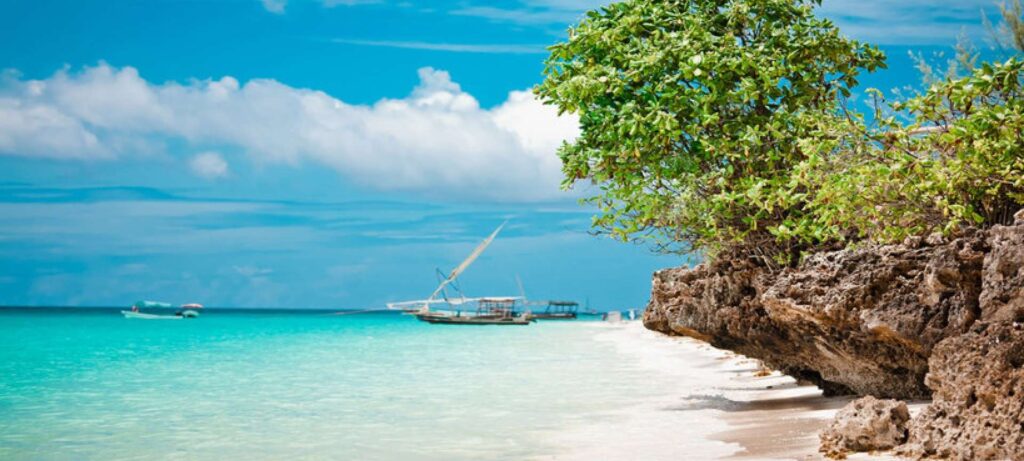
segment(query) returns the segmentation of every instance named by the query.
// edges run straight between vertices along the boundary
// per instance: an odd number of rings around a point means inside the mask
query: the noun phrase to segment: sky
[[[509,223],[490,249],[460,279],[466,295],[519,295],[518,276],[529,299],[575,299],[596,309],[623,309],[645,305],[652,271],[694,262],[680,255],[655,255],[646,247],[615,242],[588,232],[593,210],[576,203],[586,190],[561,191],[557,145],[576,136],[576,120],[539,103],[528,90],[540,81],[546,46],[564,39],[568,25],[604,2],[585,0],[430,1],[344,0],[93,1],[4,0],[0,6],[0,190],[0,305],[124,306],[141,299],[231,307],[376,308],[389,301],[423,298],[437,285],[436,270],[449,271],[501,222]],[[864,85],[887,89],[917,84],[918,77],[907,54],[947,52],[962,32],[983,46],[982,9],[995,17],[991,0],[825,0],[819,11],[851,37],[881,45],[890,57],[890,69],[862,79]]]

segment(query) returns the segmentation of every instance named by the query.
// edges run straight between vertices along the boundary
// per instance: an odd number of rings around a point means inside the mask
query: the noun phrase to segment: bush
[[[791,262],[800,251],[833,239],[832,224],[811,214],[808,182],[793,175],[807,174],[813,161],[805,150],[831,124],[849,124],[837,104],[857,84],[858,74],[884,66],[884,56],[879,49],[842,37],[831,22],[814,16],[813,10],[821,0],[627,0],[590,13],[570,34],[567,42],[554,45],[545,66],[546,80],[534,91],[548,103],[580,116],[582,136],[560,148],[567,188],[584,179],[596,183],[601,192],[590,200],[602,211],[593,224],[620,239],[650,241],[667,251],[696,249],[712,253],[727,249],[741,249],[768,259]]]
[[[865,133],[858,149],[852,149],[853,142],[837,142],[838,137],[819,132],[822,148],[812,156],[816,162],[800,166],[806,173],[804,187],[817,189],[809,204],[817,226],[833,229],[856,230],[850,236],[881,241],[896,241],[908,236],[937,232],[952,233],[966,225],[982,227],[1008,223],[1024,203],[1024,61],[1012,58],[1003,63],[979,65],[968,77],[951,78],[935,84],[919,97],[891,105],[897,115],[880,121],[878,131]]]

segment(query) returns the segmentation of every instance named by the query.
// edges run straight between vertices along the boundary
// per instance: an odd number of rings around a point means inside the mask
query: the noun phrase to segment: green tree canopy
[[[546,102],[580,117],[582,135],[560,149],[567,186],[588,179],[602,190],[592,200],[603,213],[595,218],[595,227],[624,240],[647,239],[671,250],[684,241],[688,247],[713,252],[728,248],[744,248],[761,256],[790,258],[808,245],[828,239],[828,231],[810,211],[806,182],[793,177],[808,160],[807,141],[831,123],[847,122],[837,104],[857,84],[858,74],[884,66],[884,56],[877,48],[843,37],[832,23],[813,14],[820,0],[626,0],[589,13],[576,28],[570,29],[568,41],[553,46],[545,68],[546,79],[535,91]]]

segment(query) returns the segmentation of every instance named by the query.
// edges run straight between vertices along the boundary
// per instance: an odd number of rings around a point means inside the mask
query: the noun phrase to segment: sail
[[[507,223],[507,221],[499,226],[483,241],[479,244],[469,256],[453,270],[450,274],[437,288],[428,299],[433,300],[441,293],[445,286],[452,282],[474,262],[486,249],[493,241]]]

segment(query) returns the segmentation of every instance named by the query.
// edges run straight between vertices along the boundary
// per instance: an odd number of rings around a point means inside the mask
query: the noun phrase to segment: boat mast
[[[454,269],[452,271],[445,280],[443,280],[423,305],[422,308],[425,311],[429,310],[430,304],[436,300],[439,294],[443,291],[446,286],[452,282],[474,262],[493,241],[507,223],[507,220],[500,225],[484,240],[475,248],[473,252]]]

